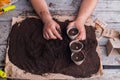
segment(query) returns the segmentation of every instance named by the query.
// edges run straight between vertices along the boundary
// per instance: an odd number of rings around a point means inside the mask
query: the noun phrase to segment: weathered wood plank
[[[110,70],[106,69],[103,71],[103,76],[95,78],[86,78],[80,79],[82,78],[75,79],[78,80],[120,80],[120,75],[119,77],[120,73],[120,70],[119,69],[113,70],[112,70],[108,69]]]
[[[17,5],[16,10],[23,11],[32,11],[33,9],[31,5],[30,0],[17,0],[19,1],[15,3],[16,7]]]
[[[102,64],[105,65],[120,65],[120,54],[118,52],[114,51],[115,52],[111,53],[116,55],[107,56],[106,47],[104,46],[100,46],[100,55],[102,60]]]
[[[112,0],[114,1],[110,0],[99,0],[99,2],[96,9],[93,14],[93,16],[100,18],[103,18],[104,21],[109,22],[120,22],[120,12],[119,5],[120,1],[118,0]],[[15,10],[11,12],[11,11],[4,15],[3,16],[8,18],[14,16],[18,16],[19,13],[19,15],[21,14],[28,11],[28,12],[32,12],[33,10],[33,9],[29,1],[25,0],[18,0],[18,2],[16,4],[17,7],[16,10]],[[69,6],[67,5],[66,7],[62,7],[60,8],[56,7],[55,9],[55,7],[51,8],[52,12],[54,10],[58,11],[56,12],[59,13],[61,12],[66,14],[67,16],[68,12],[71,14],[75,14],[73,13],[76,8],[75,6],[69,5]],[[71,0],[67,3],[65,2],[68,0],[66,0],[64,1],[62,2],[64,3],[69,4],[73,1]],[[48,5],[52,0],[47,0],[48,1]],[[57,0],[56,1],[58,4],[62,1],[57,1]],[[66,9],[70,9],[69,10],[65,12],[66,11],[60,11],[63,10],[68,10]],[[78,3],[75,4],[78,4],[79,2],[79,1],[75,1],[78,2]],[[69,7],[70,7],[72,8],[68,8]],[[57,13],[52,13],[55,14]],[[60,5],[62,5],[61,3]],[[62,4],[64,5],[66,4]],[[1,19],[1,15],[0,17]],[[7,15],[8,14],[10,15]]]
[[[103,73],[103,76],[97,80],[120,80],[120,75],[119,77],[120,73],[120,69],[115,69],[117,70],[108,69],[110,70],[105,69]]]
[[[119,6],[120,1],[118,0],[111,0],[113,1],[109,0],[99,0],[99,2],[96,8],[96,11],[102,12],[100,11],[104,12],[102,11],[107,12],[105,11],[109,12],[107,11],[111,12],[115,11],[119,11],[120,9],[119,10],[120,4]],[[76,9],[76,5],[73,5],[72,4],[72,0],[68,0],[70,1],[66,0],[60,1],[62,0],[58,1],[60,0],[46,0],[48,5],[52,2],[56,2],[58,5],[62,5],[65,7],[59,7],[54,5],[54,6],[49,8],[52,10],[62,10],[60,9],[65,10],[69,10],[67,9],[71,10],[75,10]],[[25,0],[26,1],[20,0],[16,3],[17,7],[17,8],[15,9],[20,10],[24,11],[22,10],[26,11],[27,9],[27,11],[31,10],[29,11],[33,10],[33,9],[29,1]],[[74,4],[75,4],[75,3],[79,5],[80,4],[80,0],[76,0],[75,2],[74,0]],[[61,4],[62,3],[64,4]]]
[[[110,11],[108,12],[113,12],[114,11],[115,12],[120,11],[120,10],[119,6],[120,8],[119,2],[120,4],[120,0],[99,0],[99,2],[96,8],[96,11],[102,12],[100,11],[104,12],[102,11],[106,12]]]
[[[107,12],[94,12],[93,15],[94,16],[103,20],[106,22],[119,22],[120,24],[120,12],[109,12],[105,11]]]
[[[0,45],[0,66],[1,66],[5,63],[3,62],[5,58],[5,54],[4,56],[6,49],[6,45]]]
[[[33,11],[33,9],[31,5],[28,1],[29,0],[18,0],[18,2],[16,4],[17,8],[13,11],[9,11],[9,12],[2,15],[0,15],[0,64],[3,61],[4,57],[4,52],[6,48],[6,46],[2,44],[6,44],[6,41],[10,30],[10,26],[11,18],[15,16],[28,15],[29,12],[31,14]],[[100,18],[104,20],[104,21],[108,23],[108,27],[111,28],[115,29],[119,31],[120,31],[120,0],[99,0],[99,2],[93,14],[93,17]],[[111,56],[107,57],[106,54],[106,48],[102,46],[103,47],[100,47],[101,52],[100,54],[102,58],[102,63],[105,65],[120,65],[118,61],[120,57],[120,55],[116,56]],[[120,80],[119,74],[120,76],[120,70],[104,70],[104,74],[101,78],[89,79],[83,79],[86,80]],[[62,8],[63,10],[67,10],[68,8],[69,7],[70,7],[68,12],[71,12],[75,10],[73,9],[77,9],[76,8],[75,4],[74,6],[70,6],[66,7],[68,6]],[[99,42],[99,45],[105,45],[108,39],[109,38],[101,38]],[[67,2],[65,1],[70,2],[66,4],[71,4],[69,3],[73,0],[63,0],[61,1]],[[51,8],[51,10],[58,10],[62,9],[57,7],[55,9]],[[58,1],[58,5],[59,4],[61,0],[57,0],[56,1]],[[49,5],[50,0],[47,0]],[[74,0],[77,2],[78,2],[78,0]],[[55,1],[56,0],[52,0],[53,1]],[[60,12],[62,11],[58,11]],[[8,22],[5,22],[6,21]]]
[[[111,28],[115,29],[119,31],[120,29],[120,23],[118,22],[108,22],[108,27]]]
[[[34,17],[35,13],[34,12],[28,11],[24,11],[12,10],[14,11],[10,11],[1,15],[0,16],[0,20],[1,22],[6,21],[10,21],[11,23],[12,17],[23,16],[33,15]]]
[[[0,22],[0,45],[7,44],[7,40],[10,30],[10,24],[12,23],[8,22]]]

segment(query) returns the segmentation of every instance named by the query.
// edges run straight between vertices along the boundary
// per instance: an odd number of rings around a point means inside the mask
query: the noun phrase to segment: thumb
[[[68,29],[72,27],[75,26],[74,22],[73,22],[69,23],[69,25],[67,26],[67,30]]]
[[[83,27],[78,29],[80,33],[79,34],[76,39],[81,40],[85,40],[86,38],[86,31],[84,25]]]

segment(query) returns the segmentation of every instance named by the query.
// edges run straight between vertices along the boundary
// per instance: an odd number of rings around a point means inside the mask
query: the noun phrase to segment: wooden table
[[[7,39],[10,31],[11,29],[11,21],[12,17],[20,16],[35,15],[30,3],[29,4],[28,0],[19,0],[15,5],[18,7],[15,10],[11,11],[8,12],[2,15],[0,15],[0,63],[4,63],[3,62],[6,48],[7,43]],[[119,31],[120,31],[120,8],[119,10],[120,4],[119,5],[120,1],[120,0],[99,0],[98,6],[97,7],[92,16],[94,17],[92,18],[96,18],[96,17],[101,19],[105,21],[109,24],[109,28],[113,28]],[[99,45],[103,45],[101,46],[100,47],[100,57],[101,55],[103,65],[115,65],[120,66],[120,54],[118,54],[115,56],[106,56],[106,47],[104,46],[106,43],[108,39],[109,38],[101,38],[99,42]],[[104,74],[103,76],[99,78],[95,78],[95,80],[120,80],[120,67],[119,69],[115,69],[111,68],[113,69],[104,69]],[[85,80],[94,80],[92,79],[82,79]],[[114,52],[115,54],[117,53],[115,52]],[[69,0],[71,1],[73,0]],[[1,65],[3,64],[0,64]]]

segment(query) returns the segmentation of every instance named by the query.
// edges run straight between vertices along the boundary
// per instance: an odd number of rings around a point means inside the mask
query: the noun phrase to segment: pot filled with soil
[[[71,27],[73,28],[69,28],[67,31],[67,36],[68,34],[69,38],[73,40],[74,39],[79,35],[79,32],[77,28],[75,27]]]
[[[80,52],[76,52],[71,54],[71,58],[73,62],[77,65],[78,65],[82,64],[85,59],[85,56],[83,52],[81,50]]]
[[[79,41],[73,40],[75,41],[71,41],[69,45],[71,51],[73,52],[77,52],[81,51],[81,50],[83,47],[83,43]]]

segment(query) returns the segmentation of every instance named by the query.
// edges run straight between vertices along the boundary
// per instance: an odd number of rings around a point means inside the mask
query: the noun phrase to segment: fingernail
[[[60,38],[60,40],[63,40],[63,38]]]
[[[82,38],[82,40],[85,40],[87,38]]]

